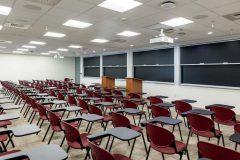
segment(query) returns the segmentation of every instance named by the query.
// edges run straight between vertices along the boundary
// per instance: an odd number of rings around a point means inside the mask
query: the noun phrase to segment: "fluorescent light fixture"
[[[133,47],[135,45],[132,44],[129,46]]]
[[[109,40],[103,39],[95,39],[91,40],[91,42],[100,43],[104,43],[109,42]]]
[[[19,48],[16,50],[21,51],[29,51],[29,49],[25,48]]]
[[[0,6],[0,14],[3,15],[9,15],[10,11],[11,13],[11,8],[6,6]]]
[[[79,45],[78,45],[70,45],[69,48],[75,48],[78,49],[83,47]]]
[[[1,24],[0,26],[0,30],[2,30],[3,26]]]
[[[139,33],[131,31],[125,30],[127,31],[124,31],[120,33],[116,34],[120,36],[130,37],[139,35],[142,33]]]
[[[174,18],[160,23],[162,24],[173,27],[175,27],[188,24],[192,23],[194,22],[190,20],[182,17],[177,17],[179,18]]]
[[[180,38],[176,37],[173,39],[177,40]]]
[[[47,51],[50,53],[56,54],[60,52],[57,51]]]
[[[99,4],[98,6],[108,9],[113,10],[119,12],[125,12],[141,5],[142,5],[142,3],[134,0],[105,0],[105,1]]]
[[[69,20],[67,21],[62,25],[70,27],[79,28],[81,29],[86,28],[92,25],[93,24],[85,22],[74,20]]]
[[[47,32],[43,35],[46,36],[50,37],[61,38],[66,36],[66,35],[62,33],[52,32]]]
[[[46,55],[46,56],[51,54],[49,53],[45,52],[47,53],[43,52],[45,53],[39,53],[42,55]]]
[[[63,58],[65,57],[60,55],[59,58],[61,59],[65,59]]]
[[[209,30],[208,35],[212,35],[213,33],[214,32],[210,31]]]
[[[45,42],[37,41],[30,41],[29,44],[41,45],[45,45],[46,43]]]
[[[59,48],[56,50],[60,51],[64,51],[65,52],[69,50],[65,48]]]
[[[4,49],[8,47],[3,46],[0,46],[0,48]]]
[[[14,51],[11,53],[23,54],[23,51]]]
[[[36,46],[26,45],[21,46],[24,48],[31,48],[32,49],[36,48]]]

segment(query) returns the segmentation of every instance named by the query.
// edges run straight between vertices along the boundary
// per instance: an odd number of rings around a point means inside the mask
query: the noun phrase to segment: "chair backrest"
[[[30,99],[31,107],[36,109],[37,108],[37,104],[36,100],[35,100],[31,98]]]
[[[188,103],[181,101],[175,101],[175,109],[178,114],[181,115],[181,113],[191,110],[192,110],[192,106]]]
[[[80,143],[81,147],[82,147],[81,137],[79,132],[78,129],[69,124],[69,123],[62,121],[61,124],[63,128],[65,135],[66,140],[69,145],[71,146],[71,144],[75,142]]]
[[[78,101],[79,108],[80,107],[83,109],[89,110],[88,103],[85,101],[79,98]]]
[[[216,106],[214,106],[209,109],[215,113],[214,116],[213,114],[214,118],[224,121],[236,121],[235,117],[236,115],[234,111],[230,109],[222,107]]]
[[[52,96],[56,97],[56,95],[54,91],[55,90],[50,90],[50,94],[49,92],[50,96]]]
[[[132,108],[137,109],[137,104],[133,102],[128,100],[124,100],[123,103],[123,107],[126,108]]]
[[[234,129],[235,132],[240,134],[240,123],[236,123],[238,124],[235,124]]]
[[[58,92],[58,97],[57,95],[58,100],[64,100],[64,95],[60,92]]]
[[[149,140],[151,145],[154,145],[158,147],[172,147],[176,145],[172,145],[175,143],[175,138],[173,134],[169,131],[159,126],[157,126],[153,124],[147,123],[146,125],[146,129],[148,140]]]
[[[78,86],[76,89],[76,93],[78,94],[82,94],[82,88],[81,90]]]
[[[93,97],[93,92],[88,90],[85,90],[86,93],[88,97]]]
[[[89,147],[90,145],[93,160],[115,160],[113,156],[107,151],[101,148],[97,145],[91,142],[89,142]]]
[[[111,115],[112,119],[112,123],[114,127],[130,127],[130,122],[128,118],[123,115],[118,113],[112,112]]]
[[[47,111],[45,107],[41,104],[37,104],[38,109],[39,113],[39,116],[42,118],[48,118],[47,113]]]
[[[215,128],[214,127],[214,123],[211,119],[201,115],[189,113],[187,116],[187,119],[191,129],[193,129],[197,131],[210,131],[214,132]]]
[[[102,116],[102,110],[99,108],[93,105],[89,105],[88,108],[89,106],[89,112],[92,114],[94,114]]]
[[[115,90],[112,92],[116,95],[124,96],[123,95],[123,93],[119,90]]]
[[[153,105],[151,105],[151,109],[152,115],[153,117],[157,117],[161,116],[170,117],[170,115],[171,115],[169,110],[165,108]]]
[[[239,160],[240,158],[240,153],[217,145],[205,142],[200,141],[197,145],[198,149],[198,153],[200,158],[208,158],[212,160]]]
[[[60,117],[57,116],[54,112],[50,111],[48,111],[48,115],[51,127],[53,130],[56,128],[60,130],[62,130],[61,124],[61,120]]]
[[[134,93],[130,93],[128,94],[129,98],[140,98],[142,97],[138,94]]]
[[[77,105],[77,102],[74,96],[69,94],[68,97],[68,101],[69,105]]]
[[[151,96],[153,97],[149,97],[149,100],[151,105],[161,103],[163,103],[163,100],[157,97]]]
[[[106,102],[113,102],[113,99],[111,97],[105,96],[103,101]]]
[[[101,98],[102,97],[101,94],[94,92],[93,93],[93,97]]]

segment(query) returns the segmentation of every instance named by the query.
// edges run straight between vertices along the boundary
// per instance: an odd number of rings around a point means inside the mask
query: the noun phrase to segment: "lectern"
[[[102,76],[102,86],[103,88],[112,89],[112,91],[115,87],[115,78],[107,76]]]
[[[126,81],[126,87],[127,93],[142,93],[142,81],[141,79],[133,78],[128,78],[127,76]]]

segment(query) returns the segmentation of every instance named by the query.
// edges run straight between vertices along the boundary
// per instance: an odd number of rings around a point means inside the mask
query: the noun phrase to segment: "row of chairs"
[[[160,126],[158,126],[151,124],[147,124],[146,129],[147,137],[150,142],[150,146],[148,152],[147,159],[149,155],[151,147],[152,148],[162,153],[163,159],[165,154],[179,154],[181,158],[183,154],[187,152],[187,145],[179,141],[176,141],[174,135],[169,131],[165,129]],[[88,141],[84,136],[82,137],[78,130],[76,125],[66,123],[61,121],[61,118],[56,113],[52,112],[55,116],[59,118],[60,123],[59,127],[61,131],[65,132],[65,134],[68,145],[73,148],[78,148],[71,142],[85,143],[89,145],[85,148],[82,146],[78,149],[86,149],[88,154],[90,147],[92,152],[92,157],[96,160],[104,156],[98,156],[99,152],[102,152],[102,154],[106,154],[114,160],[113,158],[118,159],[112,155],[98,146],[98,142],[94,143]],[[216,129],[214,128],[214,124],[212,120],[206,117],[194,114],[190,114],[186,117],[189,124],[190,129],[189,136],[193,133],[201,136],[200,131],[204,131],[201,129],[205,129],[204,132],[206,134],[202,134],[202,136],[206,136],[209,138],[215,137]],[[142,132],[142,128],[136,125],[132,125],[127,117],[121,114],[116,113],[112,112],[111,116],[111,120],[114,127],[124,126],[133,129],[137,131]],[[151,111],[153,117],[164,116],[170,116],[171,114],[169,110],[162,108],[157,107],[152,104],[149,108]],[[212,147],[211,144],[203,142],[198,143],[199,152],[199,156],[202,157],[209,158],[207,152],[214,150],[206,150],[206,153],[200,150],[202,143],[205,143],[205,148],[208,147],[212,148],[220,146],[216,146]],[[86,102],[87,108],[87,112],[96,114],[97,112],[95,110],[99,110],[99,108],[93,105],[90,105]],[[44,118],[51,117],[51,111],[46,109],[43,113],[47,113]],[[230,154],[231,150],[230,149],[228,155],[238,157],[238,153],[237,155],[236,152],[231,152],[234,154]],[[85,142],[79,141],[79,138],[76,139],[72,138],[76,136],[86,140]],[[123,107],[127,104],[128,101],[123,101]],[[69,133],[65,129],[68,128],[67,130],[72,130]],[[87,153],[85,158],[90,157]],[[131,101],[128,102],[132,105],[136,103],[130,103]],[[219,149],[215,149],[218,151],[223,148]],[[68,136],[66,135],[66,131],[68,134]],[[177,104],[175,101],[175,106]],[[200,123],[202,121],[205,123]],[[144,139],[144,134],[142,138]],[[50,118],[49,120],[51,125]],[[70,133],[74,133],[73,135]],[[214,159],[214,157],[210,159]],[[234,127],[238,128],[237,126]],[[181,115],[181,113],[178,114]],[[125,157],[121,155],[120,156]]]

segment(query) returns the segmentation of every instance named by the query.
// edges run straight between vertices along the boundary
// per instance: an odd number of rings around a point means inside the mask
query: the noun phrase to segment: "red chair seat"
[[[138,132],[142,132],[142,128],[138,126],[130,124],[131,129],[137,131]]]
[[[176,152],[175,148],[167,146],[168,147],[160,147],[153,144],[151,144],[152,148],[153,148],[158,151],[165,154],[173,154],[186,150],[187,146],[187,145],[179,141],[175,141],[177,152]]]
[[[131,160],[131,159],[123,155],[117,154],[113,154],[114,160]]]
[[[72,143],[68,142],[68,145],[72,147],[72,148],[79,149],[86,148],[90,145],[89,144],[87,136],[90,134],[86,133],[82,133],[81,135],[81,139],[82,145],[78,142],[74,142]]]
[[[7,120],[5,121],[0,121],[0,127],[6,127],[7,125],[11,125],[12,123],[13,122]]]
[[[3,142],[8,140],[8,135],[6,134],[2,134],[4,135],[0,135],[0,142]]]
[[[192,128],[192,132],[200,136],[201,136],[209,138],[216,137],[217,136],[219,136],[223,133],[221,131],[216,129],[215,131],[216,135],[216,136],[214,134],[212,131],[197,131],[193,129]]]
[[[82,109],[81,112],[87,114],[88,112],[88,110],[86,109]]]
[[[240,123],[240,121],[237,121],[235,122],[231,120],[225,121],[223,121],[219,119],[215,118],[214,121],[214,122],[225,125],[229,126],[233,126],[238,123]]]
[[[112,117],[109,115],[105,115],[103,121],[106,122],[112,121]]]

